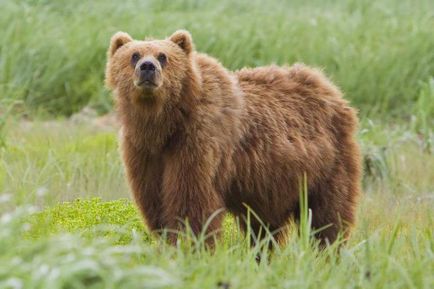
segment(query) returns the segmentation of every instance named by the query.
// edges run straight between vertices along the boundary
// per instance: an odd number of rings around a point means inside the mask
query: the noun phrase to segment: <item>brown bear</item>
[[[195,51],[190,33],[181,29],[165,40],[133,40],[127,33],[118,32],[111,39],[106,70],[106,85],[114,92],[119,119],[121,123],[121,149],[128,179],[136,202],[151,230],[182,231],[187,221],[193,233],[199,234],[209,218],[214,216],[205,231],[209,233],[219,231],[223,214],[214,213],[222,208],[244,221],[250,208],[275,236],[278,243],[285,239],[285,231],[281,230],[291,219],[298,220],[300,184],[305,174],[308,182],[308,204],[312,211],[312,227],[321,229],[316,235],[324,245],[335,240],[340,231],[347,238],[355,219],[355,213],[360,187],[360,152],[354,136],[358,122],[355,110],[343,99],[340,91],[318,70],[299,64],[288,67],[272,66],[242,69],[236,72],[227,71],[216,59]],[[250,226],[253,234],[259,234],[262,225],[257,219],[251,218]],[[168,239],[175,244],[177,235],[171,234]],[[213,245],[214,238],[207,238],[208,245]],[[244,231],[247,224],[241,222]]]

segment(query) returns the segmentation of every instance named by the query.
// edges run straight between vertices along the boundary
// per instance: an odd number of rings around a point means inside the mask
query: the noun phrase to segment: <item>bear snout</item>
[[[137,87],[144,88],[154,88],[158,86],[158,81],[159,67],[152,61],[148,59],[146,60],[145,58],[145,60],[138,62],[136,66],[135,71],[136,78],[134,82],[134,83]]]

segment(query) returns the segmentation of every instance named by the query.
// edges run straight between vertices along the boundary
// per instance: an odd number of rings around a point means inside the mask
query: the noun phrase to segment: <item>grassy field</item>
[[[428,288],[434,285],[433,193],[434,187],[434,157],[426,142],[408,128],[396,125],[384,127],[379,123],[364,121],[359,137],[362,144],[365,158],[364,192],[359,212],[359,223],[348,245],[338,255],[334,246],[320,253],[309,243],[308,232],[300,236],[293,230],[286,247],[276,250],[271,257],[260,246],[250,249],[231,218],[226,219],[223,238],[213,254],[203,250],[202,242],[189,236],[178,248],[173,248],[150,236],[147,232],[133,204],[127,199],[129,195],[118,155],[115,129],[102,129],[96,126],[75,123],[70,121],[44,122],[21,122],[9,124],[7,146],[1,151],[0,178],[0,209],[5,209],[0,221],[0,288]],[[257,264],[255,260],[256,254],[263,254],[262,262]]]
[[[190,289],[335,288],[434,288],[434,3],[428,0],[402,1],[393,0],[303,1],[272,0],[268,1],[203,1],[199,0],[155,1],[125,0],[121,2],[107,1],[0,0],[0,222],[0,289],[39,288],[186,288]],[[268,252],[264,243],[250,249],[249,239],[242,236],[235,221],[229,216],[225,219],[223,236],[214,252],[204,250],[202,240],[187,234],[176,248],[166,245],[163,240],[150,235],[131,201],[118,151],[117,128],[103,123],[97,116],[70,115],[88,106],[100,113],[111,111],[111,98],[103,85],[105,53],[110,35],[119,30],[127,31],[137,39],[147,36],[164,37],[180,27],[191,30],[198,49],[217,57],[230,69],[274,63],[287,64],[300,61],[322,67],[344,91],[347,98],[360,109],[361,123],[358,138],[362,146],[364,161],[363,194],[358,214],[358,223],[349,242],[338,255],[336,245],[318,252],[306,220],[298,233],[292,227],[287,246]]]
[[[423,85],[428,83],[434,73],[433,0],[401,1],[396,0],[300,1],[271,0],[266,2],[254,0],[229,1],[181,0],[172,1],[164,0],[126,0],[121,2],[98,0],[93,1],[1,0],[2,10],[0,20],[0,95],[19,103],[17,107],[26,114],[71,114],[89,102],[100,111],[110,110],[110,97],[102,85],[106,51],[111,34],[119,30],[127,31],[136,38],[143,38],[148,36],[165,37],[181,27],[191,31],[198,49],[216,57],[230,69],[274,63],[285,64],[302,61],[325,69],[364,115],[380,114],[409,116],[409,109],[417,98]]]

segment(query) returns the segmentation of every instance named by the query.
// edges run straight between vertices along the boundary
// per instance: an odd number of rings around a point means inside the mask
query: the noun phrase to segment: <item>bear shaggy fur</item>
[[[195,51],[190,33],[181,29],[165,40],[133,40],[127,33],[117,32],[111,40],[106,71],[106,84],[114,93],[121,129],[121,150],[128,180],[136,202],[151,230],[158,232],[164,229],[180,232],[188,221],[192,233],[199,234],[207,220],[212,216],[207,232],[219,232],[223,214],[216,213],[222,208],[240,218],[242,227],[246,231],[246,216],[251,209],[274,235],[278,243],[285,239],[285,227],[292,218],[296,223],[299,216],[299,199],[300,185],[306,175],[308,184],[308,204],[312,211],[312,227],[324,229],[316,233],[322,244],[335,241],[340,231],[347,238],[355,219],[355,213],[360,187],[360,153],[355,137],[358,120],[354,109],[343,99],[340,91],[318,70],[299,64],[288,67],[271,66],[242,69],[236,72],[227,71],[215,58]],[[263,228],[260,222],[252,216],[250,223],[252,233],[258,235]],[[170,233],[168,238],[171,243],[176,243],[176,233]],[[207,243],[212,246],[215,238],[208,238]]]

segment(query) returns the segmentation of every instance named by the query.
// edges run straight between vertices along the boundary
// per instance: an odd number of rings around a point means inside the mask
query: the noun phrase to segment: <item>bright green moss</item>
[[[72,202],[64,202],[32,215],[28,220],[32,227],[27,235],[33,238],[59,233],[79,233],[86,237],[93,238],[99,236],[104,236],[112,238],[119,243],[125,243],[131,240],[133,232],[143,235],[145,239],[149,239],[150,237],[135,207],[129,200],[123,199],[105,202],[98,198],[90,199],[78,199]]]

